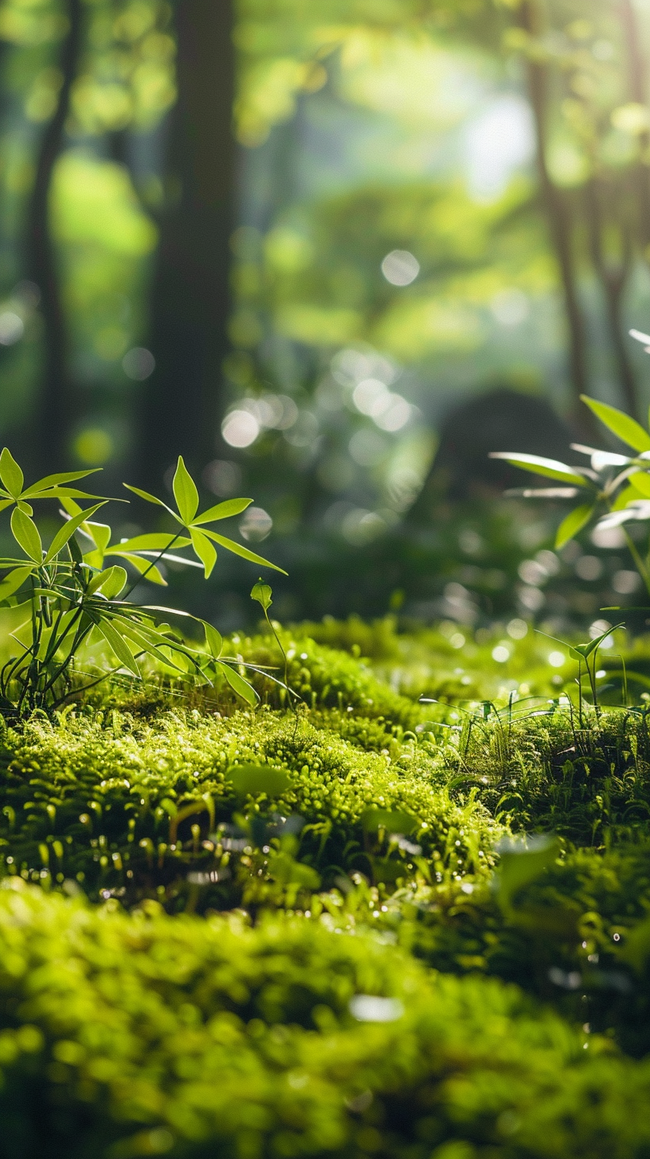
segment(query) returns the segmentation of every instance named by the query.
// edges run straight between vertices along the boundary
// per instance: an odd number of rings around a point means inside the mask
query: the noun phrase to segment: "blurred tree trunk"
[[[71,406],[66,326],[61,297],[56,255],[50,227],[49,202],[53,171],[63,144],[66,120],[69,112],[71,88],[75,78],[82,44],[83,20],[82,0],[66,0],[65,9],[68,21],[68,29],[62,44],[59,64],[62,80],[54,113],[43,133],[37,159],[34,183],[28,207],[26,249],[28,277],[39,287],[41,297],[40,307],[44,325],[44,353],[40,390],[37,397],[33,423],[33,453],[40,470],[60,470],[66,458]]]
[[[152,287],[150,341],[157,368],[143,386],[139,415],[136,470],[145,486],[160,488],[160,479],[180,452],[196,471],[214,454],[217,423],[222,406],[222,363],[228,349],[227,328],[230,301],[229,270],[229,241],[233,224],[235,145],[232,128],[235,68],[232,36],[233,12],[231,0],[179,0],[175,7],[178,100],[170,116],[165,183],[169,203],[160,221],[160,240]]]
[[[548,167],[547,152],[548,70],[541,60],[529,57],[527,61],[528,88],[535,126],[537,151],[537,163],[541,195],[546,214],[549,232],[559,269],[564,296],[569,338],[569,366],[573,397],[572,418],[577,427],[588,434],[592,426],[587,410],[580,402],[580,395],[588,392],[587,345],[584,318],[579,298],[572,236],[573,228],[570,205],[568,199],[552,180]],[[519,11],[520,24],[525,32],[536,38],[540,33],[537,0],[525,0]]]

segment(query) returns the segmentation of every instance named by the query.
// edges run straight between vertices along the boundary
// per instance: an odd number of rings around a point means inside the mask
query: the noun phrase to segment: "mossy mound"
[[[263,710],[237,713],[228,718],[176,712],[143,722],[115,711],[69,716],[56,725],[36,718],[19,729],[7,729],[0,750],[0,849],[7,871],[35,881],[77,880],[93,898],[113,894],[130,905],[144,897],[156,897],[175,909],[188,905],[223,909],[271,896],[264,883],[311,889],[331,885],[337,877],[357,871],[389,886],[424,875],[428,880],[486,874],[494,860],[493,847],[504,830],[472,796],[453,799],[445,785],[435,782],[431,760],[414,745],[397,746],[393,754],[364,751],[329,728],[316,728],[303,717]]]
[[[17,1159],[81,1159],[95,1154],[120,1159],[146,1154],[177,1156],[357,1156],[369,1154],[416,1159],[497,1156],[501,1159],[642,1159],[650,1148],[649,1066],[625,1061],[595,1038],[584,1051],[583,1036],[497,981],[430,976],[399,950],[369,936],[341,937],[303,919],[276,918],[251,931],[236,920],[171,917],[153,910],[133,916],[54,896],[18,882],[0,891],[0,991],[1,1155]]]

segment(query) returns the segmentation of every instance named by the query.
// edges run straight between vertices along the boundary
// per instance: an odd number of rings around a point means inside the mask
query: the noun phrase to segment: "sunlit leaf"
[[[127,573],[125,569],[118,565],[112,565],[93,578],[89,586],[89,592],[94,593],[100,593],[108,600],[112,600],[118,597],[126,585],[127,581]]]
[[[562,521],[556,533],[555,548],[560,549],[580,532],[589,521],[593,514],[595,509],[593,504],[584,504],[573,509]]]
[[[164,586],[167,586],[167,582],[155,564],[146,558],[118,550],[112,550],[105,554],[125,559],[142,575],[146,572],[146,578],[150,582]]]
[[[0,601],[7,599],[18,591],[29,575],[33,573],[33,568],[29,566],[20,566],[11,571],[0,583]]]
[[[192,527],[190,530],[192,545],[196,554],[203,564],[204,568],[204,574],[206,579],[210,576],[217,559],[217,553],[211,542],[204,533],[199,531]]]
[[[525,453],[505,452],[491,452],[489,458],[505,460],[515,466],[546,477],[556,479],[582,487],[588,486],[587,480],[568,465],[556,460]]]
[[[54,537],[47,551],[44,561],[46,564],[51,562],[59,553],[68,542],[77,529],[91,516],[105,504],[100,503],[86,511],[79,512],[70,518],[59,530]]]
[[[628,484],[632,487],[639,493],[645,497],[650,498],[650,474],[643,471],[639,471],[632,474],[628,477]]]
[[[581,394],[581,399],[610,431],[637,451],[641,452],[650,450],[650,434],[644,430],[638,422],[618,409]]]
[[[46,476],[34,483],[22,492],[24,498],[37,497],[40,492],[86,477],[101,470],[101,468],[94,468],[81,471],[57,473]]]
[[[272,588],[260,579],[253,587],[250,594],[251,598],[259,603],[265,612],[269,609],[272,603]]]
[[[163,551],[168,549],[172,544],[178,548],[188,546],[191,542],[189,538],[183,535],[167,532],[163,533],[152,533],[139,535],[125,540],[118,545],[120,551]]]
[[[175,512],[164,502],[153,495],[135,486],[124,483],[123,486],[137,495],[146,501],[161,506],[166,510],[176,519],[178,518]]]
[[[380,827],[391,833],[407,835],[413,832],[419,825],[418,819],[409,813],[398,811],[394,811],[372,807],[364,811],[361,818],[363,829],[367,832],[376,832]]]
[[[204,530],[204,534],[227,550],[249,561],[266,567],[270,567],[286,575],[289,574],[283,569],[237,543],[212,531]]]
[[[199,496],[195,483],[185,466],[183,458],[179,456],[176,469],[172,483],[172,488],[179,512],[185,524],[191,523],[198,509],[199,503]]]
[[[0,478],[9,493],[13,498],[17,498],[21,493],[24,481],[24,475],[22,470],[7,447],[4,447],[0,455]]]
[[[221,672],[235,693],[242,697],[247,703],[253,707],[256,705],[259,699],[258,695],[251,685],[232,668],[228,664],[220,663],[219,668]]]
[[[223,645],[222,637],[218,630],[211,624],[206,621],[201,621],[204,628],[206,643],[213,658],[218,659],[221,653]]]
[[[124,638],[108,619],[100,619],[96,624],[96,628],[106,641],[117,659],[137,677],[141,676],[139,667]]]
[[[230,517],[242,513],[253,501],[252,499],[238,498],[224,501],[210,508],[197,517],[192,520],[193,525],[196,526]]]
[[[230,781],[237,791],[254,796],[264,793],[269,796],[280,796],[289,786],[292,781],[287,770],[267,765],[244,764],[232,766],[225,773],[226,780]]]
[[[12,513],[11,522],[11,529],[15,540],[31,559],[41,565],[43,558],[43,549],[40,535],[34,522],[30,517],[16,507]]]

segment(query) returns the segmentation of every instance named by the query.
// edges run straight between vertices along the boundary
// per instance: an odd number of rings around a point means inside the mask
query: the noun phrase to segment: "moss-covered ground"
[[[392,1157],[406,1159],[649,1159],[650,1147],[650,738],[645,690],[650,661],[648,641],[616,638],[598,659],[598,705],[579,697],[568,648],[515,622],[475,636],[455,625],[398,632],[393,621],[307,624],[281,633],[294,701],[271,678],[285,675],[273,636],[232,637],[229,651],[257,667],[258,709],[241,708],[228,690],[169,686],[152,671],[143,686],[119,676],[57,714],[3,726],[0,749],[0,1156],[13,1159],[128,1159],[139,1155],[247,1159]]]

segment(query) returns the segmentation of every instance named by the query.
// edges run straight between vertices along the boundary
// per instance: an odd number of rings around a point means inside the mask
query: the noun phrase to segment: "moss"
[[[0,840],[6,870],[46,881],[78,880],[93,897],[115,891],[131,904],[144,896],[159,897],[175,908],[188,904],[224,908],[239,903],[251,880],[286,875],[286,864],[272,860],[281,853],[312,868],[311,885],[331,884],[337,876],[360,869],[372,879],[390,884],[424,874],[431,879],[488,872],[492,848],[503,830],[475,799],[453,800],[445,786],[431,784],[430,760],[412,744],[397,745],[393,754],[362,751],[331,730],[313,727],[308,720],[262,710],[236,713],[228,718],[168,712],[147,723],[113,711],[64,718],[58,725],[35,719],[19,730],[7,730],[0,755]],[[286,785],[277,791],[244,794],[234,786],[229,769],[250,763],[287,770]],[[391,838],[393,832],[404,833],[410,841]]]
[[[133,917],[17,886],[0,891],[0,934],[5,949],[0,962],[0,1108],[2,1116],[0,1155],[22,1159],[46,1153],[54,1159],[167,1153],[171,1156],[352,1156],[377,1152],[388,1157],[497,1156],[507,1159],[629,1159],[647,1154],[650,1138],[647,1110],[648,1064],[629,1064],[594,1037],[585,1053],[581,1035],[498,981],[429,976],[402,952],[369,936],[339,937],[316,924],[295,918],[276,918],[253,930],[234,920],[167,916],[151,908]]]

